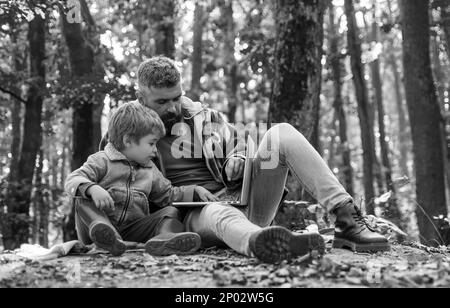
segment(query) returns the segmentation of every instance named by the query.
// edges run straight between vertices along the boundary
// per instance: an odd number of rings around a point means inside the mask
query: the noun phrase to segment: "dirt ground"
[[[446,249],[434,249],[411,243],[412,244],[393,245],[391,252],[375,254],[355,254],[349,251],[329,248],[327,253],[323,258],[307,262],[298,260],[278,265],[261,264],[258,260],[241,256],[229,250],[214,248],[200,251],[197,255],[185,256],[153,257],[141,251],[130,251],[118,258],[103,254],[88,256],[71,256],[44,262],[29,261],[12,254],[0,254],[0,287],[156,287],[206,288],[215,287],[281,287],[285,288],[334,287],[450,287],[450,252]]]

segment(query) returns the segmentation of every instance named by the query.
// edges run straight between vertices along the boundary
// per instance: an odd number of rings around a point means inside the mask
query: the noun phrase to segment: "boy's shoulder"
[[[107,164],[110,160],[105,150],[100,150],[102,151],[99,151],[90,155],[88,159],[88,161],[102,165],[103,165]]]

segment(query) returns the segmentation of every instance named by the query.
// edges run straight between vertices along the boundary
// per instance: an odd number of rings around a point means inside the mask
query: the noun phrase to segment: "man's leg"
[[[268,226],[274,219],[281,200],[289,170],[312,196],[330,211],[337,205],[353,201],[352,197],[348,194],[322,158],[302,134],[289,124],[280,124],[270,129],[263,138],[254,159],[252,183],[250,194],[248,217],[254,223],[262,227]]]
[[[336,227],[334,247],[339,248],[348,247],[356,251],[372,251],[389,250],[389,245],[386,239],[368,226],[353,202],[353,198],[348,194],[322,158],[302,134],[289,124],[280,124],[269,130],[264,137],[258,150],[255,160],[249,210],[248,214],[250,221],[261,226],[267,226],[275,217],[281,195],[281,182],[284,186],[288,168],[308,192],[323,206],[331,213],[336,215]]]
[[[318,234],[305,234],[297,235],[282,227],[272,227],[262,228],[250,222],[244,213],[234,207],[217,203],[211,203],[203,208],[194,210],[189,213],[185,222],[188,231],[192,231],[198,233],[202,239],[202,243],[204,247],[218,246],[224,243],[239,253],[249,256],[254,256],[263,261],[269,263],[277,263],[285,260],[289,260],[298,256],[302,256],[314,250],[321,254],[325,252],[325,246],[322,237]]]
[[[248,256],[252,256],[249,246],[249,239],[252,234],[261,230],[261,228],[253,224],[249,221],[244,213],[237,208],[219,203],[211,203],[202,208],[198,208],[190,211],[187,215],[185,220],[186,230],[192,232],[198,233],[202,239],[202,247],[222,246],[224,243],[237,252]]]

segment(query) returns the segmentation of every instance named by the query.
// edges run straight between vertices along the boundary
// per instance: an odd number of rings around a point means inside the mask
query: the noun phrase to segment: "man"
[[[248,208],[243,211],[217,202],[211,203],[204,207],[188,211],[185,221],[187,231],[199,233],[205,246],[215,245],[222,242],[238,252],[250,256],[255,256],[265,262],[275,263],[305,254],[312,250],[324,251],[323,239],[318,234],[295,235],[286,229],[279,227],[270,227],[282,199],[289,169],[308,191],[332,214],[336,216],[334,248],[349,248],[355,251],[383,251],[391,249],[387,239],[370,228],[354,203],[353,199],[345,190],[320,156],[302,134],[290,125],[285,123],[271,128],[263,137],[254,160]],[[225,121],[220,113],[182,96],[181,76],[173,61],[164,57],[154,57],[141,64],[138,71],[138,85],[137,98],[141,104],[156,111],[164,123],[168,134],[158,143],[159,157],[159,167],[174,186],[189,185],[200,185],[214,193],[226,187],[231,190],[237,187],[242,180],[245,158],[245,144],[242,139],[236,138],[237,132]],[[191,157],[180,156],[177,150],[180,146],[178,142],[180,137],[175,124],[180,122],[184,123],[192,129],[188,138],[183,138],[183,149],[190,148]],[[184,141],[191,140],[190,144]]]

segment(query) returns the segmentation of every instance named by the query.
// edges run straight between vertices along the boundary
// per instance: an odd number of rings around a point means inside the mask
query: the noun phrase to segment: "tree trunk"
[[[43,192],[45,188],[43,181],[43,170],[44,152],[41,146],[39,153],[38,163],[36,168],[35,187],[35,197],[34,195],[35,211],[34,216],[37,232],[35,235],[37,237],[39,245],[46,247],[48,246],[48,240],[47,236],[48,232],[45,231],[48,229],[48,204],[44,201],[44,197]]]
[[[450,2],[447,0],[440,0],[441,18],[441,26],[444,32],[446,44],[446,48],[449,60],[450,58]]]
[[[290,123],[311,141],[315,133],[319,111],[321,83],[321,65],[323,37],[323,22],[325,7],[325,1],[320,0],[308,1],[293,1],[277,0],[277,6],[276,31],[277,35],[276,42],[273,90],[270,108],[270,122],[278,123],[285,122]]]
[[[20,156],[17,175],[18,183],[11,190],[8,202],[8,213],[3,220],[3,240],[5,249],[13,249],[18,248],[20,244],[29,242],[29,213],[33,179],[37,154],[41,144],[41,124],[43,97],[45,89],[45,68],[44,64],[45,56],[45,21],[38,13],[29,23],[28,35],[30,70],[30,85],[27,100],[25,106],[25,115],[23,137],[23,144]]]
[[[367,88],[369,98],[369,103],[368,107],[369,111],[370,122],[373,128],[370,130],[371,138],[374,144],[373,148],[374,150],[373,154],[374,162],[373,171],[374,169],[374,175],[376,182],[376,186],[375,195],[382,195],[385,191],[384,186],[384,181],[383,176],[382,167],[377,155],[376,143],[375,132],[375,118],[377,114],[376,105],[375,94],[374,90],[370,91],[372,87]],[[367,22],[365,13],[363,13],[364,29],[365,27],[364,43],[369,44],[371,43],[371,27]]]
[[[450,198],[450,133],[446,127],[450,127],[450,119],[447,117],[445,117],[446,109],[446,93],[449,89],[447,82],[449,74],[447,73],[448,69],[441,61],[440,56],[440,45],[437,37],[431,38],[431,47],[432,69],[434,76],[438,95],[438,99],[441,112],[444,118],[441,125],[441,130],[443,142],[444,163],[444,167],[446,180],[446,194],[447,198]],[[447,68],[447,72],[445,69]]]
[[[447,211],[445,193],[444,170],[444,159],[442,151],[442,142],[440,128],[442,120],[433,80],[430,60],[429,7],[429,1],[417,0],[401,0],[400,7],[402,16],[403,46],[404,52],[403,59],[404,63],[406,96],[412,131],[413,147],[416,176],[416,186],[418,207],[416,211],[420,234],[424,243],[431,244],[441,243],[441,232],[445,222],[438,223],[432,219],[441,215],[447,218]]]
[[[10,171],[8,181],[10,186],[7,191],[10,191],[13,185],[17,185],[19,179],[18,174],[20,156],[22,140],[22,130],[23,124],[22,120],[23,114],[22,116],[23,105],[21,101],[13,100],[13,105],[11,109],[12,119],[11,123],[12,127],[11,157],[10,166]],[[17,48],[13,48],[12,65],[14,72],[19,73],[24,69],[24,64],[20,59],[19,55],[19,51]],[[11,35],[11,41],[15,47],[17,45],[17,40],[18,32],[14,30]],[[19,97],[21,91],[19,86],[15,86],[13,90]],[[14,24],[9,26],[15,26]]]
[[[152,3],[149,8],[151,16],[154,16],[154,20],[150,19],[151,23],[155,25],[153,28],[154,29],[155,51],[155,55],[163,55],[173,59],[175,58],[175,27],[174,23],[175,13],[175,2],[172,0],[167,0],[163,1],[151,1]]]
[[[385,124],[385,116],[383,96],[383,91],[380,70],[380,62],[379,57],[371,63],[372,80],[375,96],[375,100],[377,108],[379,133],[380,137],[379,138],[381,153],[382,169],[383,171],[387,189],[392,192],[392,196],[389,200],[385,209],[384,215],[397,225],[400,225],[401,221],[401,215],[396,202],[396,189],[393,183],[392,174],[392,169],[389,155],[390,151],[387,139]],[[374,0],[373,5],[372,39],[374,43],[378,43],[379,37],[378,26],[376,20],[376,12],[377,8]]]
[[[335,112],[335,114],[339,122],[340,151],[342,154],[342,165],[339,167],[343,174],[344,182],[344,186],[350,195],[354,195],[353,184],[353,169],[351,165],[351,154],[347,134],[347,122],[342,95],[342,70],[341,55],[339,51],[339,37],[336,30],[336,24],[333,4],[330,3],[329,9],[330,25],[330,62],[332,71],[334,90],[334,100],[333,105]]]
[[[191,83],[191,87],[189,95],[191,99],[195,101],[199,101],[201,92],[200,85],[200,81],[203,74],[202,49],[203,30],[205,19],[205,10],[202,4],[197,2],[195,6],[194,18],[193,41],[193,51],[191,59],[192,68]]]
[[[276,33],[274,75],[272,86],[272,96],[269,111],[269,123],[290,123],[306,137],[316,149],[320,150],[318,140],[318,125],[320,102],[322,60],[323,30],[324,12],[326,8],[326,2],[322,0],[306,1],[293,1],[277,0],[276,5]],[[313,198],[303,191],[303,199],[313,202]]]
[[[74,170],[78,168],[87,160],[88,156],[96,151],[97,147],[94,143],[94,109],[93,102],[80,101],[79,103],[73,106],[72,125],[73,134],[72,143],[72,152],[71,169]],[[94,52],[91,46],[87,42],[82,32],[81,24],[77,23],[68,23],[64,9],[60,8],[61,16],[62,31],[68,47],[69,57],[72,77],[75,79],[91,78],[94,73]],[[76,239],[76,233],[74,227],[74,219],[72,214],[68,223],[64,228],[64,241]]]
[[[409,144],[410,140],[409,121],[407,118],[402,90],[404,89],[400,70],[397,64],[397,59],[394,52],[395,48],[395,42],[392,36],[388,40],[389,52],[387,62],[388,66],[390,66],[394,79],[395,100],[398,117],[398,132],[400,157],[398,162],[403,176],[410,178],[410,171],[408,166],[409,156]],[[393,13],[391,5],[391,0],[388,0],[387,3],[389,15],[389,22],[393,23],[392,19]]]
[[[404,100],[402,90],[403,84],[394,54],[392,52],[389,56],[389,65],[391,68],[394,78],[395,96],[395,100],[398,117],[399,143],[400,156],[399,161],[400,168],[404,176],[410,177],[410,172],[407,163],[409,159],[408,141],[409,139],[408,118],[407,120],[404,104]],[[393,47],[393,43],[389,46]]]
[[[235,121],[238,102],[237,94],[238,88],[237,73],[237,62],[235,58],[235,37],[236,39],[235,25],[233,17],[233,0],[224,0],[220,1],[220,5],[222,17],[224,19],[223,26],[224,41],[223,45],[224,47],[223,51],[224,55],[224,69],[228,106],[228,118],[230,123],[234,123]]]
[[[370,114],[370,105],[368,97],[368,92],[364,77],[364,68],[361,62],[361,58],[362,52],[359,40],[359,31],[357,27],[354,8],[352,0],[345,0],[345,13],[347,17],[348,29],[347,33],[348,47],[351,59],[351,66],[358,105],[358,113],[361,129],[361,136],[363,151],[364,186],[366,205],[366,210],[368,214],[374,214],[373,200],[375,196],[374,189],[374,175],[375,151],[373,133],[373,125]]]

